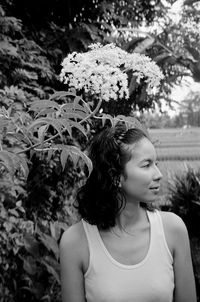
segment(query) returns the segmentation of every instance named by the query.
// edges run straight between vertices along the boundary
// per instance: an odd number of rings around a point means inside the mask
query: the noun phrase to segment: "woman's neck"
[[[145,214],[143,209],[140,205],[140,203],[129,203],[128,201],[125,207],[116,218],[116,226],[121,230],[125,229],[125,230],[129,231],[137,229],[141,224],[141,222],[144,222],[144,216],[146,220],[146,217],[143,215]]]

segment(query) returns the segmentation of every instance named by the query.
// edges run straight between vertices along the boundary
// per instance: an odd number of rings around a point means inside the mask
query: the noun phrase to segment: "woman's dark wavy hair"
[[[89,149],[89,156],[93,164],[93,169],[84,186],[79,189],[76,200],[76,207],[81,217],[91,224],[96,225],[101,229],[106,229],[115,226],[116,217],[126,204],[125,196],[119,186],[120,176],[124,171],[125,164],[131,159],[132,153],[128,146],[129,145],[139,142],[141,139],[146,138],[150,139],[148,133],[138,128],[133,128],[126,131],[125,125],[119,124],[114,127],[105,129],[95,136],[93,139]],[[155,209],[155,206],[141,202],[140,205],[145,208],[152,211]]]

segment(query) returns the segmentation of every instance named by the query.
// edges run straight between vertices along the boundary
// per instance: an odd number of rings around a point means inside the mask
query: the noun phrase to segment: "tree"
[[[200,96],[198,91],[196,92],[190,92],[181,103],[181,113],[185,115],[187,121],[187,125],[189,125],[199,127],[200,125]]]

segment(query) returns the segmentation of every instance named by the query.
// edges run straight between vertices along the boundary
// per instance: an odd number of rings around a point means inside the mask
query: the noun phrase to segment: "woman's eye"
[[[150,163],[148,163],[143,166],[144,167],[149,167],[150,165]]]

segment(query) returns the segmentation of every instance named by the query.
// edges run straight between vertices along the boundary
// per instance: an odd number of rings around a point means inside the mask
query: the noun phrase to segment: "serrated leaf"
[[[73,107],[76,109],[84,110],[84,112],[87,112],[85,113],[90,114],[90,109],[88,103],[86,104],[80,96],[76,96],[73,102]],[[81,106],[79,102],[80,102],[81,100],[82,104]]]
[[[23,238],[24,242],[24,246],[27,251],[32,255],[36,257],[40,256],[39,255],[39,242],[30,234],[25,234]]]
[[[76,94],[72,92],[61,91],[57,91],[59,92],[56,92],[52,95],[50,96],[50,100],[55,99],[59,99],[66,96],[71,96],[76,97]]]
[[[38,137],[40,142],[43,143],[45,134],[48,128],[48,125],[43,125],[45,126],[41,126],[38,130]]]
[[[69,155],[69,152],[65,149],[63,149],[61,153],[60,158],[63,171],[65,168],[66,162]]]
[[[42,109],[53,108],[57,109],[58,110],[59,110],[59,106],[56,102],[48,100],[39,100],[41,101],[36,101],[32,103],[29,110],[33,110],[34,111]]]
[[[131,128],[137,128],[141,130],[148,136],[149,136],[149,134],[146,128],[145,127],[137,118],[129,116],[127,116],[119,115],[115,117],[116,122],[120,120],[124,122],[125,122],[125,124],[127,128],[127,130]]]
[[[114,125],[114,119],[111,115],[107,114],[102,113],[104,114],[101,115],[102,121],[102,122],[103,127],[105,125],[105,121],[108,120],[110,121],[112,128]]]
[[[74,165],[76,165],[78,161],[79,158],[81,158],[87,166],[88,168],[89,174],[91,173],[92,169],[92,163],[88,156],[75,146],[65,146],[66,150],[69,150],[69,153],[74,163]]]
[[[51,125],[54,129],[55,128],[62,140],[63,138],[63,136],[61,131],[62,126],[59,122],[59,120],[56,120],[52,118],[41,118],[36,120],[31,124],[30,124],[28,128],[29,132],[32,128],[38,127],[41,124]]]
[[[39,230],[37,230],[38,235],[39,235],[42,242],[47,249],[48,251],[52,251],[54,254],[57,260],[59,257],[59,250],[58,245],[55,239],[48,235],[44,233],[43,233]]]
[[[73,121],[70,121],[70,124],[74,127],[78,129],[80,131],[85,135],[86,138],[87,136],[87,135],[83,126],[81,125],[79,125],[81,124]]]
[[[23,267],[26,272],[31,275],[35,275],[37,272],[37,266],[36,262],[33,258],[29,256],[29,257],[23,259]]]
[[[47,115],[52,114],[58,111],[55,111],[55,110],[51,108],[46,108],[48,109],[44,109],[39,112],[36,116],[36,118],[37,118],[43,115]]]
[[[48,149],[47,160],[48,161],[50,161],[54,152],[53,148],[52,150],[51,148],[49,151]]]
[[[71,120],[70,122],[67,120],[62,118],[58,120],[64,128],[63,130],[67,130],[68,134],[69,132],[70,137],[72,137],[71,124],[70,126]]]
[[[0,162],[2,162],[2,163],[9,173],[10,173],[11,177],[13,177],[15,172],[15,162],[14,162],[12,153],[11,153],[7,151],[2,150],[1,152],[0,150]]]
[[[86,115],[90,114],[90,111],[87,110],[86,111],[84,107],[78,104],[77,103],[75,107],[74,104],[75,103],[67,103],[60,106],[61,113],[62,112],[75,112],[84,113]]]
[[[26,159],[24,157],[20,156],[20,162],[22,169],[24,173],[25,178],[27,178],[29,173],[29,170]]]
[[[3,128],[9,126],[10,120],[2,116],[0,116],[0,129],[3,130]]]
[[[60,283],[60,279],[58,274],[54,268],[53,269],[52,265],[48,264],[45,260],[42,260],[41,263],[43,263],[45,266],[48,272],[53,276],[54,276],[54,277],[58,283],[59,285]]]

